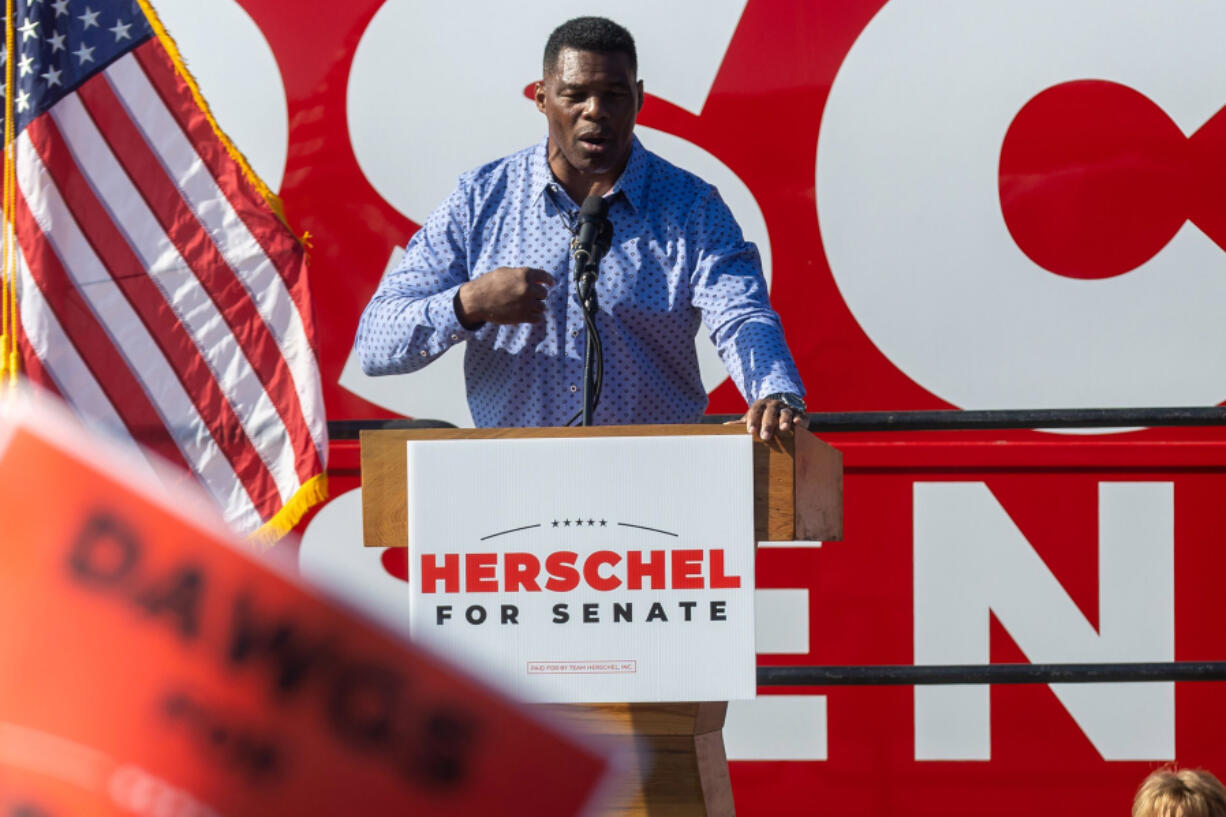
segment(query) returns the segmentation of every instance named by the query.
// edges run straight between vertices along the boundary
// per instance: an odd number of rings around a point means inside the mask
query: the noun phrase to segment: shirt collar
[[[531,200],[533,204],[543,195],[547,187],[555,181],[548,164],[547,158],[548,136],[536,146],[531,155],[529,171],[530,175],[530,190],[532,195]]]
[[[642,208],[646,185],[648,165],[648,153],[636,136],[632,136],[632,144],[630,156],[624,170],[605,197],[611,200],[620,192],[633,210],[637,211]],[[548,137],[540,142],[532,153],[530,165],[530,187],[533,203],[544,194],[549,185],[554,184],[555,179],[547,161]]]
[[[635,212],[642,208],[646,184],[648,159],[646,150],[641,144],[636,136],[632,136],[632,144],[630,156],[626,166],[606,197],[611,199],[620,192]]]

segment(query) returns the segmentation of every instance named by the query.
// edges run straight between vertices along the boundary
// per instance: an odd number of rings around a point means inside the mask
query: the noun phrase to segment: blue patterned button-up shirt
[[[454,344],[466,342],[465,370],[471,414],[477,426],[563,426],[581,409],[585,330],[571,269],[569,249],[579,208],[551,174],[543,142],[463,175],[453,193],[413,237],[399,265],[385,277],[361,318],[355,343],[365,372],[373,375],[411,372],[431,362]],[[627,166],[607,196],[614,243],[599,267],[597,323],[604,351],[604,382],[594,421],[599,424],[680,423],[696,421],[706,409],[707,396],[700,378],[694,339],[703,322],[731,376],[748,402],[779,390],[804,394],[777,315],[770,307],[757,248],[746,240],[715,188],[648,151],[635,139]],[[541,268],[558,282],[549,292],[543,321],[537,324],[483,325],[470,332],[459,323],[452,301],[462,283],[503,266]]]

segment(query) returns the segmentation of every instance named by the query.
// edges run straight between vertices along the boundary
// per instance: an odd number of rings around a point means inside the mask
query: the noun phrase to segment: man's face
[[[565,176],[597,176],[620,173],[630,153],[635,120],[643,101],[642,82],[638,81],[628,55],[621,53],[606,54],[563,48],[552,68],[536,86],[535,97],[538,109],[547,117],[550,142],[550,164],[555,173],[565,181]]]

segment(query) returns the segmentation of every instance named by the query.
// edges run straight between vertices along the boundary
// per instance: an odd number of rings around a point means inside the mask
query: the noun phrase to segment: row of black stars
[[[560,526],[569,527],[573,525],[578,526],[585,526],[593,527],[598,525],[602,527],[607,526],[607,521],[603,519],[598,521],[590,519],[587,520],[579,519],[574,520],[566,519],[560,522],[557,520],[552,520],[552,527],[556,528]]]

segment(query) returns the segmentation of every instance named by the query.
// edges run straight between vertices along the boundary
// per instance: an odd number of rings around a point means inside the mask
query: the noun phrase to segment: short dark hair
[[[566,48],[605,54],[614,53],[625,53],[629,58],[633,69],[637,72],[637,56],[633,37],[628,30],[607,18],[591,16],[585,16],[569,20],[557,27],[550,35],[545,46],[543,58],[543,70],[546,75],[554,68],[560,52]]]

